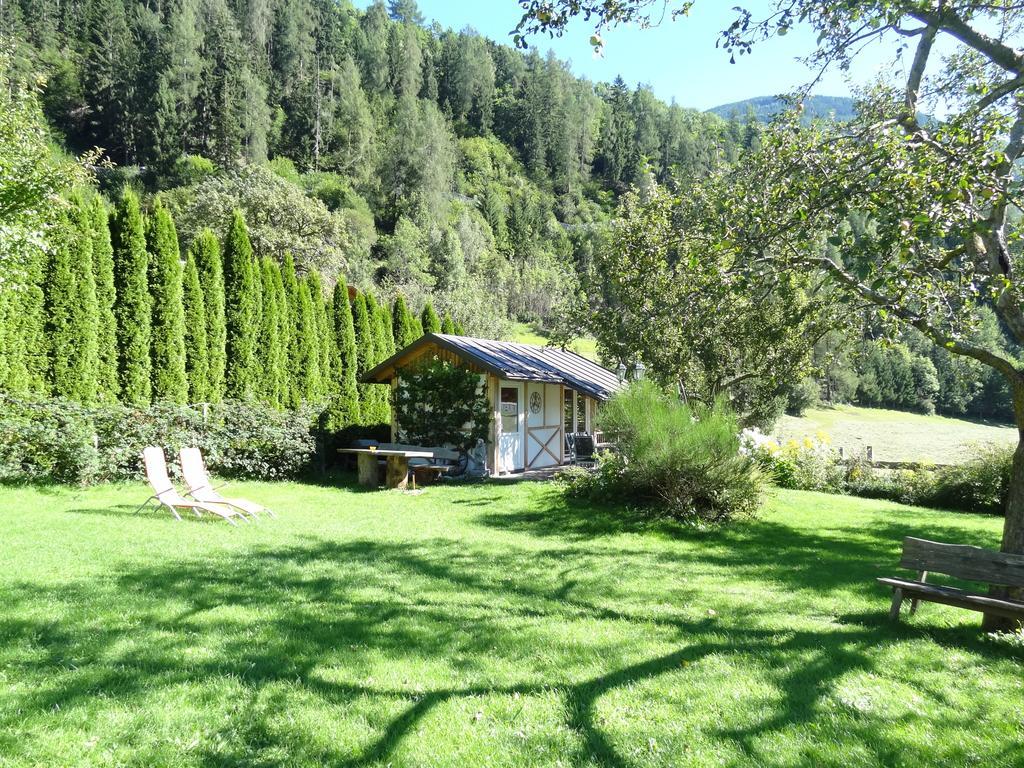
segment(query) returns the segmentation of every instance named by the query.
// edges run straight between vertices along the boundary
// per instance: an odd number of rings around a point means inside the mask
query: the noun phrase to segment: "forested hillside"
[[[46,117],[74,154],[98,146],[115,167],[101,171],[102,188],[115,192],[125,181],[148,193],[165,189],[186,248],[202,227],[223,228],[236,205],[247,214],[257,255],[280,258],[285,248],[293,252],[299,273],[318,267],[329,282],[340,271],[359,287],[379,286],[388,296],[401,292],[417,308],[431,295],[439,309],[452,312],[477,334],[500,334],[508,318],[546,323],[559,300],[575,293],[576,273],[585,266],[620,191],[641,180],[647,168],[660,180],[700,172],[719,158],[734,158],[752,134],[709,114],[666,105],[644,87],[630,92],[622,82],[595,84],[573,77],[566,63],[534,51],[524,53],[474,34],[427,27],[413,0],[374,4],[363,13],[344,0],[24,0],[0,5],[4,36],[19,41],[17,67],[44,77],[43,101]]]
[[[420,313],[476,336],[501,338],[523,323],[550,330],[575,304],[617,302],[592,266],[607,244],[624,192],[661,186],[680,191],[758,145],[762,125],[728,105],[726,117],[663,103],[648,88],[586,81],[553,56],[426,24],[413,0],[392,0],[360,10],[341,0],[9,0],[0,4],[0,33],[8,91],[32,106],[12,130],[11,149],[31,133],[52,166],[71,166],[81,156],[86,170],[63,186],[60,205],[42,205],[26,232],[20,262],[26,269],[6,282],[24,289],[0,295],[0,319],[8,350],[0,354],[0,389],[11,393],[120,400],[129,403],[251,397],[279,407],[330,399],[384,353],[415,338]],[[770,391],[764,419],[815,398],[1000,418],[1008,412],[1008,391],[998,375],[908,335],[894,344],[878,342],[879,328],[866,325],[825,335],[814,347],[815,378]],[[248,254],[235,282],[219,282],[209,265],[240,249]],[[386,420],[388,404],[363,387],[364,421]],[[353,313],[357,372],[345,364],[344,314]],[[333,290],[340,279],[360,290],[365,326],[360,330],[360,308]],[[994,348],[1009,344],[993,315],[979,330]],[[254,334],[255,350],[224,335],[221,305],[235,334]],[[854,237],[870,236],[871,225],[851,214],[847,226]],[[9,176],[31,176],[14,152]],[[127,318],[148,314],[143,331],[135,335]],[[736,345],[728,329],[716,326],[713,338]],[[195,336],[200,316],[207,317],[206,339]],[[88,248],[93,275],[80,263]],[[65,359],[62,345],[79,351]]]

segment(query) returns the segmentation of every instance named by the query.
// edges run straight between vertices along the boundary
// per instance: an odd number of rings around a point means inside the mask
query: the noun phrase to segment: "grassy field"
[[[420,496],[299,484],[239,484],[233,491],[272,504],[280,518],[236,528],[210,520],[176,521],[162,511],[131,512],[147,492],[139,485],[76,490],[0,489],[0,765],[163,766],[1019,766],[1024,764],[1024,649],[979,634],[979,615],[930,604],[898,626],[887,622],[888,595],[873,578],[894,573],[900,538],[908,534],[994,546],[1001,521],[813,493],[775,492],[761,518],[712,533],[625,523],[620,510],[571,506],[550,486],[523,483],[431,488]]]
[[[513,329],[508,340],[540,346],[548,344],[549,338],[539,332],[532,326],[525,323],[518,323],[513,325]],[[579,338],[572,343],[569,348],[573,351],[591,360],[598,361],[596,342],[593,338]]]
[[[937,416],[932,416],[882,409],[863,408],[846,405],[811,409],[802,417],[783,416],[773,432],[782,440],[801,439],[825,433],[836,447],[843,446],[849,455],[863,455],[865,446],[873,446],[875,460],[890,461],[921,461],[937,463],[959,463],[971,457],[974,448],[986,443],[1016,444],[1017,432],[1013,428]]]

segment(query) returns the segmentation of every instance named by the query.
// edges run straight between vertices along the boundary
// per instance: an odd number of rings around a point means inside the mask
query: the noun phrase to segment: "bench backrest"
[[[913,570],[941,573],[961,579],[1014,587],[1024,586],[1024,555],[1004,553],[968,545],[949,544],[908,537],[904,539],[901,566]]]

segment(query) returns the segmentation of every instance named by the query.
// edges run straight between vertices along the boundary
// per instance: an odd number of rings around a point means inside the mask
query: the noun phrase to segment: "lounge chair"
[[[198,516],[204,511],[221,517],[233,525],[237,524],[234,518],[239,517],[246,518],[228,505],[189,500],[181,496],[170,481],[165,458],[162,448],[149,445],[143,452],[146,477],[154,494],[145,501],[136,511],[137,512],[154,500],[167,507],[177,519],[182,520],[177,509],[187,509],[192,511]]]
[[[244,513],[254,517],[263,511],[271,517],[276,517],[271,510],[257,503],[240,498],[228,498],[221,496],[212,485],[204,463],[200,449],[194,447],[181,449],[179,456],[183,476],[188,487],[188,495],[200,502],[206,503],[225,504]]]

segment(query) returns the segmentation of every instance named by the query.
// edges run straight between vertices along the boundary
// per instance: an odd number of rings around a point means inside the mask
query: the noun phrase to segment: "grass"
[[[237,766],[868,766],[880,765],[1017,766],[1024,764],[1024,649],[979,634],[979,615],[932,604],[898,626],[885,620],[889,597],[873,578],[896,573],[900,537],[908,533],[991,546],[997,543],[1000,520],[810,493],[774,492],[761,518],[712,533],[626,522],[621,510],[570,505],[550,486],[523,483],[432,488],[420,496],[300,484],[238,484],[232,491],[271,504],[280,518],[240,527],[131,509],[147,494],[140,485],[88,489],[0,489],[0,765]]]
[[[509,340],[543,347],[549,343],[549,337],[541,332],[533,326],[525,323],[517,323],[513,325]],[[595,339],[588,337],[582,337],[577,339],[569,345],[569,349],[584,357],[599,363]]]
[[[828,435],[833,445],[844,447],[848,455],[863,455],[866,446],[873,446],[874,459],[884,461],[913,461],[939,463],[960,463],[970,458],[979,445],[993,443],[1016,445],[1018,431],[1011,427],[944,417],[846,405],[810,409],[801,417],[783,416],[773,432],[782,440],[801,439],[823,433]]]

